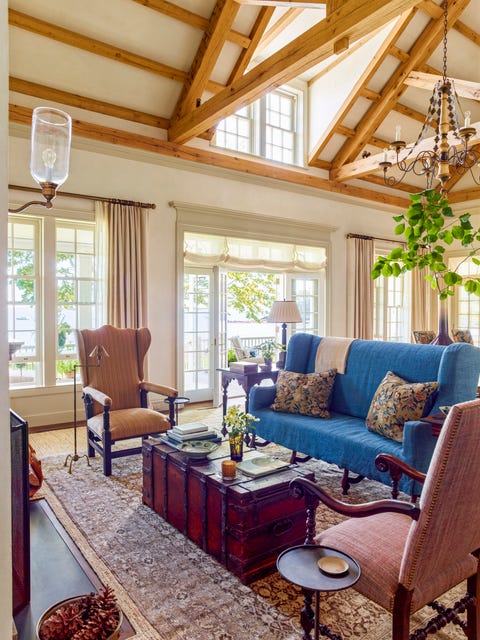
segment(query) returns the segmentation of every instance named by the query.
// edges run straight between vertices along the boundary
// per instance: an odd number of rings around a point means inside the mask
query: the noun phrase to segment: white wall
[[[376,209],[365,200],[359,204],[343,201],[313,189],[286,185],[280,182],[154,156],[150,154],[121,149],[101,144],[78,142],[72,152],[70,176],[63,188],[70,192],[154,202],[158,208],[149,212],[149,247],[148,270],[149,324],[152,335],[149,363],[149,379],[176,386],[176,262],[175,211],[168,202],[178,201],[270,216],[338,227],[331,237],[331,283],[329,317],[330,335],[346,335],[345,298],[345,234],[349,232],[364,233],[392,237],[392,211]],[[32,425],[62,422],[61,416],[71,414],[72,406],[71,388],[67,388],[63,393],[57,389],[44,391],[41,400],[26,391],[12,392],[12,406]],[[28,170],[28,138],[10,137],[10,184],[32,185]],[[14,133],[29,135],[16,127]]]
[[[2,453],[2,463],[0,467],[0,543],[0,621],[0,638],[11,639],[12,627],[11,544],[11,493],[10,446],[10,433],[8,407],[8,381],[7,366],[1,366],[0,371],[0,447]],[[7,204],[7,191],[8,99],[8,57],[6,53],[8,49],[8,27],[7,0],[0,0],[0,40],[3,54],[0,58],[0,212],[0,254],[2,258],[2,273],[6,254]],[[0,306],[0,335],[7,336],[7,320],[5,304]],[[0,362],[4,363],[8,362],[7,340],[3,339],[0,343]],[[0,278],[0,299],[6,300],[6,283],[5,278]]]

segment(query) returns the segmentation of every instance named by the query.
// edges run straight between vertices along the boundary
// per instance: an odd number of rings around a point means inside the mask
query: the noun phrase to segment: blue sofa
[[[380,382],[389,370],[410,382],[439,381],[439,387],[431,413],[439,412],[439,406],[450,405],[473,399],[476,395],[480,371],[480,349],[465,343],[456,343],[446,346],[441,346],[357,340],[350,345],[345,372],[336,376],[330,405],[331,419],[324,419],[297,414],[275,412],[270,407],[276,395],[276,386],[256,386],[251,389],[249,400],[249,411],[261,420],[255,426],[255,436],[276,443],[296,452],[334,464],[344,470],[343,489],[346,494],[350,484],[358,480],[349,476],[347,471],[388,484],[392,481],[387,474],[380,472],[375,465],[375,457],[382,452],[396,456],[420,471],[426,472],[437,440],[428,424],[414,421],[405,422],[403,442],[398,442],[368,430],[365,421],[371,401]],[[309,334],[297,333],[289,340],[285,369],[299,373],[314,372],[316,354],[321,338]],[[412,496],[421,494],[421,485],[405,477],[400,481],[399,488]]]

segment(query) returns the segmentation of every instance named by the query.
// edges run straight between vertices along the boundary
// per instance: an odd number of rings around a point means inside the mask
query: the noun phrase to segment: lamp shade
[[[68,176],[71,138],[71,117],[66,113],[60,110],[47,107],[38,107],[33,111],[32,122],[30,172],[35,181],[39,183],[53,183],[58,186],[64,183]]]
[[[284,300],[282,301],[275,301],[267,319],[268,322],[285,323],[292,323],[301,322],[302,320],[298,307],[295,301],[290,301]]]

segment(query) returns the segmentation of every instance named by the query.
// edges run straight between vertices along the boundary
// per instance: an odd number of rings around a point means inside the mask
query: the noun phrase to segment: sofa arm
[[[264,386],[257,385],[251,388],[249,396],[249,412],[255,415],[255,410],[267,408],[272,404],[275,399],[276,393],[276,385]]]
[[[426,473],[437,442],[438,438],[432,434],[431,424],[419,421],[407,421],[404,426],[403,439],[403,453],[402,458],[407,464],[419,471]]]

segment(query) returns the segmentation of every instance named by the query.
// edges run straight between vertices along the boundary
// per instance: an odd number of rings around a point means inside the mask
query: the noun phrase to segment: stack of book
[[[194,440],[204,440],[202,439],[210,440],[214,442],[221,442],[221,436],[213,429],[202,423],[188,423],[190,424],[178,425],[175,426],[165,434],[169,442],[175,445]]]

